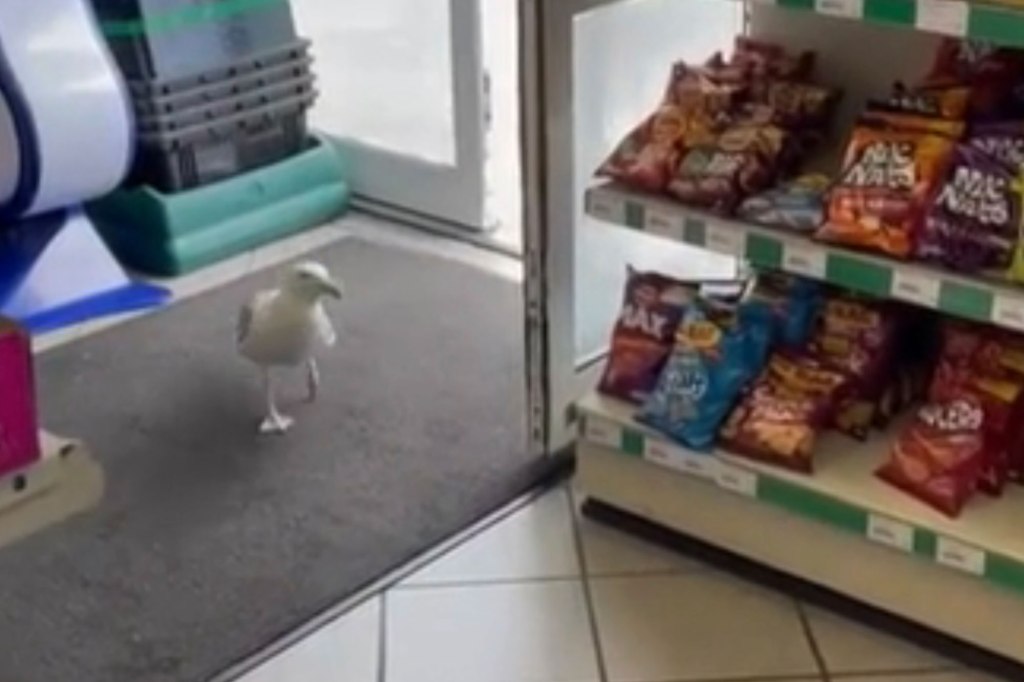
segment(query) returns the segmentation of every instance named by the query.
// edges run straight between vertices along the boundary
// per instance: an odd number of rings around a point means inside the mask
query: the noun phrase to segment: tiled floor
[[[984,682],[992,678],[963,671],[942,658],[656,548],[580,517],[571,491],[559,487],[462,544],[385,593],[377,595],[245,677],[240,682],[672,682],[701,681],[784,682],[832,680],[851,682]]]

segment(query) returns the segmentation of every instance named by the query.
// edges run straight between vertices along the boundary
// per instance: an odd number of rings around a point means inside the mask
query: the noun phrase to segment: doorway
[[[520,236],[516,0],[292,0],[293,10],[300,34],[312,40],[321,96],[312,114],[311,125],[337,142],[351,163],[351,177],[358,205],[367,211],[519,252]]]

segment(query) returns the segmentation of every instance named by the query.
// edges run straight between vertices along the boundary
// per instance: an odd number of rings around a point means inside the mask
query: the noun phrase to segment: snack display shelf
[[[586,278],[612,267],[582,268],[580,253],[609,232],[579,220],[580,203],[588,216],[606,223],[741,259],[760,269],[787,272],[881,299],[893,299],[951,316],[1024,332],[1024,287],[999,273],[971,274],[818,241],[805,233],[762,226],[690,208],[666,196],[639,192],[614,183],[581,185],[622,147],[628,160],[630,137],[602,138],[600,152],[585,145],[614,130],[642,132],[664,90],[652,71],[674,63],[699,64],[710,53],[704,43],[659,30],[672,20],[689,30],[699,18],[667,9],[672,3],[617,3],[613,0],[527,0],[523,16],[529,46],[525,61],[526,306],[530,327],[531,426],[551,451],[573,442],[577,456],[578,487],[593,518],[669,544],[805,599],[902,635],[972,665],[1024,679],[1024,640],[1011,624],[1024,621],[1024,488],[1011,484],[998,499],[978,492],[955,520],[875,476],[906,424],[902,417],[864,443],[827,431],[814,444],[814,474],[801,474],[722,451],[696,453],[634,420],[634,407],[589,391],[600,367],[579,364],[576,343],[579,327],[592,321],[579,312],[597,288]],[[914,84],[932,68],[944,43],[936,35],[962,36],[1010,47],[1024,47],[1024,4],[946,0],[751,0],[731,30],[793,54],[815,55],[814,84],[841,91],[830,141],[846,145],[867,105],[898,83]],[[612,59],[634,59],[634,70],[650,78],[651,105],[625,101],[637,92],[630,70],[617,71],[605,61],[585,57],[611,43],[616,31],[630,38]],[[659,253],[649,260],[609,249],[602,257],[646,271],[687,266],[686,257],[641,239],[621,241]],[[818,159],[804,159],[800,169],[836,173],[829,144]],[[709,8],[707,30],[729,18]],[[650,47],[639,48],[636,31],[650,31]],[[600,177],[633,177],[601,168]],[[621,127],[627,111],[635,128]],[[660,170],[674,179],[679,166]]]
[[[968,2],[957,0],[757,0],[759,4],[774,5],[788,9],[807,11],[833,17],[843,18],[992,42],[1007,46],[1024,46],[1024,4],[1019,8],[994,3]]]
[[[1002,498],[976,499],[960,518],[952,520],[875,477],[874,471],[885,461],[900,423],[862,443],[837,433],[824,434],[815,451],[814,475],[799,474],[718,451],[707,453],[693,452],[635,421],[631,405],[592,393],[578,402],[580,441],[658,468],[701,481],[725,494],[738,495],[853,535],[865,541],[965,574],[1024,596],[1024,535],[1020,531],[1020,519],[1024,517],[1024,489],[1009,490]]]
[[[676,474],[641,458],[624,456],[621,451],[581,439],[577,446],[577,484],[591,502],[695,540],[781,573],[812,591],[795,590],[800,597],[853,616],[863,613],[863,606],[873,609],[869,623],[900,621],[895,631],[906,636],[908,622],[926,627],[928,635],[915,632],[916,642],[938,648],[948,657],[965,643],[1009,661],[1024,661],[1024,641],[1015,625],[1024,619],[1024,601],[1017,594],[965,570],[953,570],[910,553],[860,536],[743,494],[734,494],[696,476]],[[970,510],[960,522],[942,527],[999,543],[1001,553],[1008,554],[1013,535],[998,537],[987,527],[995,515],[1018,518],[1021,510],[1017,500],[1006,499],[987,509]],[[856,600],[857,610],[830,600],[818,601],[820,590]],[[839,486],[843,484],[822,465],[821,476]],[[786,477],[763,478],[758,471],[759,487]],[[638,529],[616,517],[613,522],[627,530]],[[808,481],[811,491],[818,492],[825,483]],[[895,501],[893,511],[906,512],[906,504]],[[867,493],[848,484],[851,494]],[[1021,679],[1018,669],[1006,679]]]
[[[881,298],[892,298],[963,318],[990,323],[1005,328],[1024,332],[1024,287],[995,279],[972,278],[923,264],[893,260],[826,244],[796,233],[754,225],[709,215],[664,198],[644,194],[608,184],[591,188],[586,194],[586,210],[589,215],[600,220],[748,260],[754,267],[788,272]]]
[[[44,431],[39,434],[43,453],[40,459],[25,469],[11,473],[0,479],[0,547],[8,545],[97,505],[103,495],[104,479],[102,470],[82,443],[61,438]]]

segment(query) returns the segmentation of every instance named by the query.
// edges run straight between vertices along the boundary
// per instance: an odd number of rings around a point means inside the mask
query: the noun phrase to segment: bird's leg
[[[273,387],[272,376],[270,368],[264,368],[264,386],[267,410],[267,415],[261,424],[260,428],[260,432],[266,434],[284,434],[292,425],[294,421],[290,418],[280,413],[277,407]]]
[[[311,357],[307,359],[307,374],[308,402],[315,402],[318,396],[320,383],[320,376],[318,366],[315,358]]]

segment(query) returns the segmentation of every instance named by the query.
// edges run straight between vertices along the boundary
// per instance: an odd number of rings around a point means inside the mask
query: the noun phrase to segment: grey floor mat
[[[4,682],[200,682],[520,492],[546,467],[525,454],[521,316],[518,286],[477,270],[432,257],[347,240],[314,255],[346,281],[348,298],[333,314],[341,331],[339,347],[321,359],[325,388],[318,405],[301,405],[301,374],[287,385],[297,428],[280,440],[254,435],[262,403],[257,374],[234,353],[234,313],[252,291],[272,284],[280,272],[267,271],[163,312],[45,354],[37,362],[43,417],[49,429],[87,439],[109,476],[107,494],[99,509],[0,552],[0,679]]]

